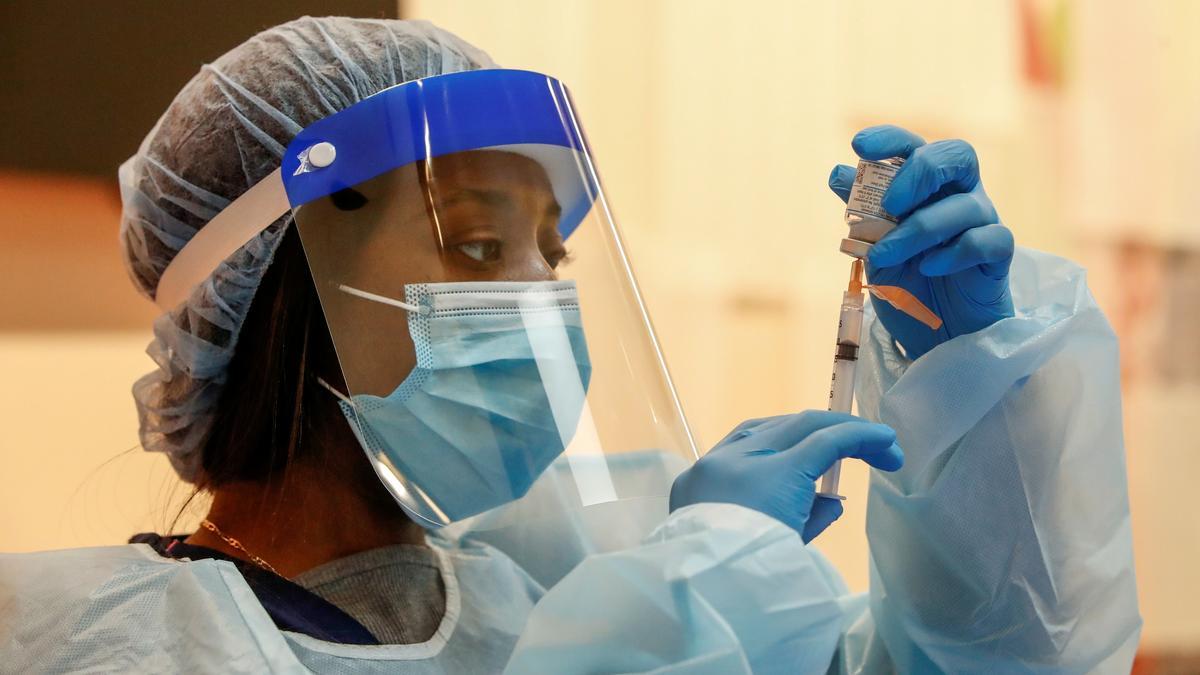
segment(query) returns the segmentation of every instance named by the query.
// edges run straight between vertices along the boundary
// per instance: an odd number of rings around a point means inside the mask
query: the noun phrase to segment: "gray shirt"
[[[359,622],[383,644],[412,644],[426,641],[436,632],[445,611],[445,589],[436,557],[428,547],[415,545],[395,545],[367,551],[329,562],[309,570],[290,580],[333,604]]]

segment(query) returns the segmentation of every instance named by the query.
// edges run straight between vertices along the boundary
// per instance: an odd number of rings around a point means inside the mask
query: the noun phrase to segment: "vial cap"
[[[839,247],[840,251],[845,254],[858,259],[864,259],[870,250],[872,245],[868,243],[853,239],[843,238]]]

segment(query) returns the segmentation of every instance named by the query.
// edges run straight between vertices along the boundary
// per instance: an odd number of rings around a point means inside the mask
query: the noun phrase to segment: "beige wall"
[[[150,339],[149,325],[156,312],[151,304],[136,294],[120,262],[116,237],[120,206],[115,181],[0,172],[0,289],[0,369],[5,381],[0,397],[0,550],[15,551],[123,543],[133,532],[164,529],[189,493],[161,458],[147,455],[138,446],[136,415],[130,391],[133,380],[154,366],[143,352]]]
[[[122,543],[136,531],[162,531],[176,514],[172,507],[188,495],[164,461],[141,451],[136,434],[136,419],[129,390],[132,379],[148,369],[148,360],[142,353],[148,336],[140,331],[50,335],[38,334],[0,334],[0,369],[9,384],[0,391],[5,423],[0,430],[0,550],[31,550]]]

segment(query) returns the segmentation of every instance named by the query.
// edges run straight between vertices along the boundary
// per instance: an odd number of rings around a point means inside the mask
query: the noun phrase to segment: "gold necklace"
[[[224,534],[214,523],[207,519],[201,520],[201,526],[213,533],[234,549],[238,550],[245,554],[253,563],[270,572],[279,576],[279,573],[267,562],[262,558],[250,552],[237,540]]]

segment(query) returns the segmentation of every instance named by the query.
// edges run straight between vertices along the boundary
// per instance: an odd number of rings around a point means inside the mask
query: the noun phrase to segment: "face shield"
[[[484,70],[426,78],[388,89],[304,129],[287,148],[281,168],[228,207],[189,243],[164,274],[157,301],[169,308],[255,233],[291,208],[338,358],[343,382],[325,382],[382,482],[404,509],[427,528],[472,520],[476,527],[502,527],[550,509],[582,510],[636,500],[665,515],[671,481],[697,455],[569,96],[559,81],[530,71]]]

